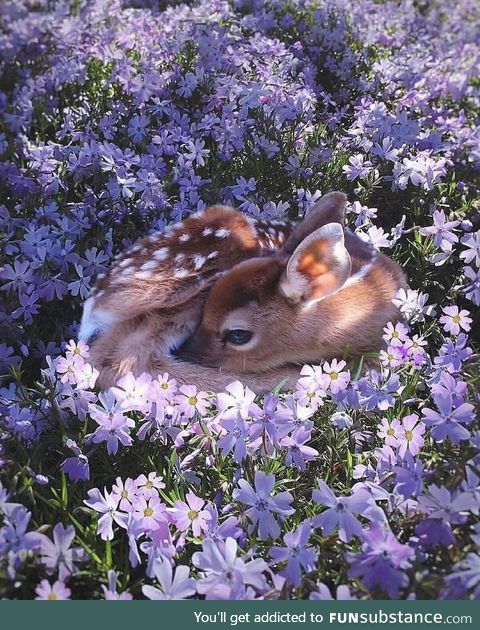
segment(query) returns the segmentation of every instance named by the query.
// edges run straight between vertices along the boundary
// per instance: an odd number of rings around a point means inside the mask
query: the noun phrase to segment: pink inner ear
[[[339,288],[341,284],[337,275],[335,275],[331,270],[317,277],[310,282],[310,299],[317,299],[335,292]]]

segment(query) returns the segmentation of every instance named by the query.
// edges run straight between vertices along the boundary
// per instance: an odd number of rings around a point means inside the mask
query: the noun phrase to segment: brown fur
[[[238,378],[236,374],[175,360],[170,354],[198,325],[209,287],[225,271],[248,258],[270,254],[284,242],[291,230],[291,223],[255,221],[230,208],[215,206],[189,218],[159,234],[142,239],[120,256],[104,277],[99,279],[89,299],[93,300],[94,308],[116,319],[110,328],[95,335],[86,335],[83,339],[90,344],[90,355],[93,365],[100,371],[96,386],[103,388],[111,386],[123,375],[131,371],[137,376],[145,372],[155,374],[167,372],[180,383],[194,384],[203,389],[212,390],[223,388]],[[259,391],[270,390],[289,377],[292,384],[297,373],[289,367],[243,379],[246,384]],[[199,268],[194,268],[196,254],[206,259]],[[183,277],[176,277],[179,267],[189,272]],[[223,237],[224,230],[228,230],[228,237]],[[218,252],[215,256],[207,258],[212,252]],[[158,257],[166,249],[166,255]],[[147,264],[148,269],[141,270]]]
[[[219,366],[237,373],[257,372],[289,364],[303,364],[345,355],[354,357],[380,348],[382,331],[387,322],[398,320],[399,314],[391,301],[398,289],[407,285],[401,267],[384,255],[377,252],[350,232],[346,233],[343,247],[340,225],[331,217],[342,218],[346,198],[340,193],[333,193],[321,199],[312,215],[294,231],[283,248],[270,259],[256,259],[241,263],[214,283],[205,305],[201,325],[184,346],[183,354],[191,360],[211,367]],[[247,330],[254,333],[253,339],[241,347],[228,342],[228,330]],[[363,270],[365,275],[354,282],[345,284],[346,279]]]

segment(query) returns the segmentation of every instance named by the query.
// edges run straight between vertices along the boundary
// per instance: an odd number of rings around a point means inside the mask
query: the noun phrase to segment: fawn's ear
[[[323,226],[332,223],[338,223],[344,226],[345,207],[347,198],[346,195],[340,192],[332,192],[322,196],[310,210],[306,216],[296,227],[293,231],[283,247],[283,251],[291,255],[303,240],[309,235]]]
[[[345,247],[343,226],[338,223],[328,223],[307,236],[294,251],[289,260],[285,271],[280,282],[280,291],[290,300],[295,303],[307,303],[322,299],[338,290],[347,280],[351,271],[351,261],[349,253]]]

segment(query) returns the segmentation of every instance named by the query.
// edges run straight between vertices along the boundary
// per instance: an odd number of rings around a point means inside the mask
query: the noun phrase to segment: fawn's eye
[[[225,335],[225,340],[234,345],[243,345],[249,342],[252,337],[252,332],[247,330],[238,329],[234,329],[227,332],[226,337]]]

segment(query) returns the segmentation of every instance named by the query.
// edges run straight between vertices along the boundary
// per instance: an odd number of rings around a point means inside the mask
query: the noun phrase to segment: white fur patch
[[[206,227],[202,232],[203,237],[204,236],[208,236],[212,234],[213,234],[214,230],[211,228]]]
[[[116,320],[115,315],[101,309],[95,308],[95,298],[88,298],[84,305],[79,334],[78,339],[87,343],[94,335],[103,333],[110,329]]]
[[[168,258],[169,254],[169,248],[165,247],[163,247],[158,249],[153,253],[153,257],[158,261],[162,261]]]
[[[140,267],[141,271],[145,271],[153,269],[157,266],[157,261],[153,260],[154,261],[148,261],[145,263]]]
[[[153,274],[152,275],[151,270],[146,270],[144,271],[136,272],[135,274],[135,278],[138,279],[147,279],[145,280],[151,279]]]
[[[179,241],[183,242],[186,242],[190,240],[190,235],[186,233],[181,235],[180,234]]]
[[[230,237],[231,232],[230,230],[225,228],[222,228],[215,231],[215,236],[219,238],[227,238],[229,235]]]
[[[195,270],[198,270],[202,268],[205,263],[207,259],[207,257],[203,255],[199,254],[193,254],[192,258],[194,265]]]
[[[182,278],[187,277],[191,274],[190,273],[187,269],[183,268],[179,268],[174,270],[174,277],[177,278]]]

